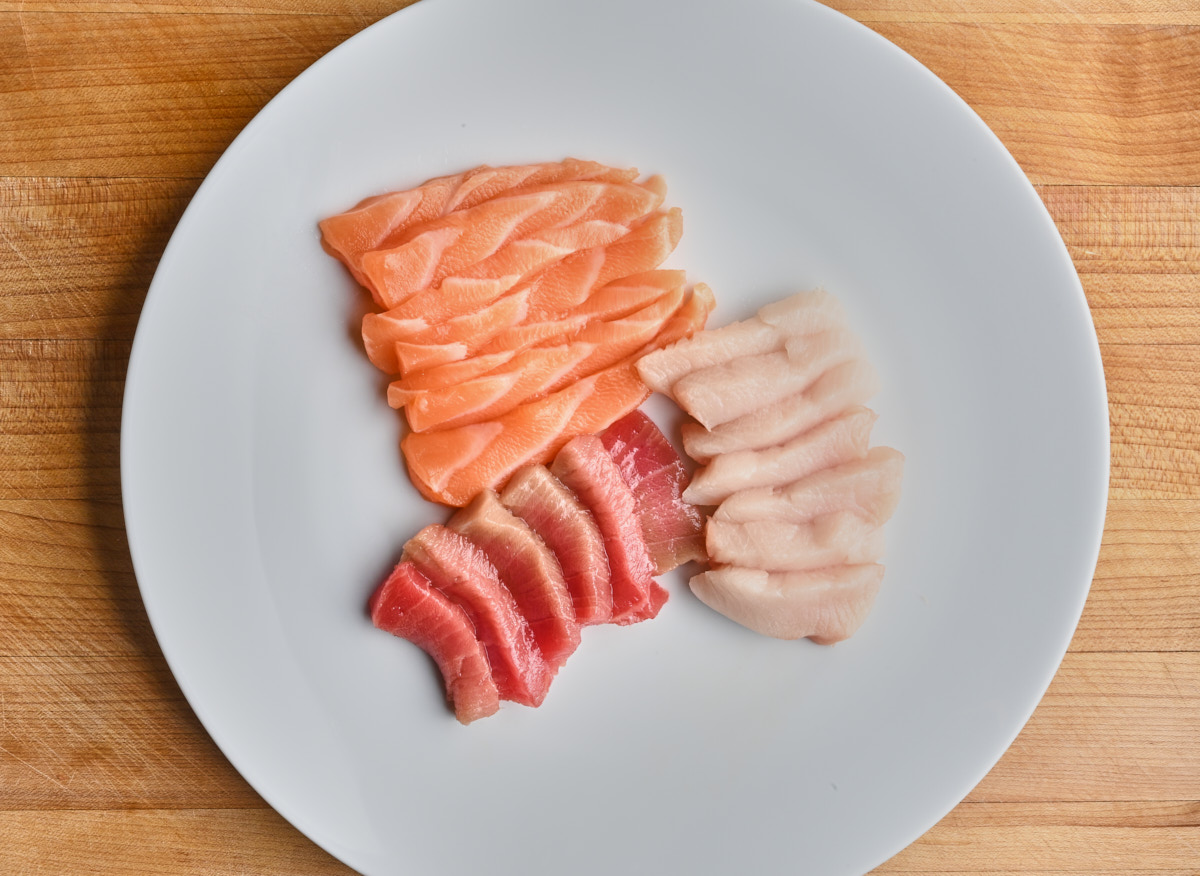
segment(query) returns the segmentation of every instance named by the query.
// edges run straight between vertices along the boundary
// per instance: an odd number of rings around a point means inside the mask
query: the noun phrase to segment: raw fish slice
[[[735,451],[715,456],[707,466],[697,471],[683,495],[686,500],[697,505],[717,505],[737,491],[760,487],[773,487],[792,483],[822,470],[867,456],[871,429],[878,416],[868,408],[856,406],[777,446],[758,450]]]
[[[408,393],[389,389],[388,398],[393,407],[404,406],[410,426],[416,431],[459,426],[497,417],[517,406],[559,387],[563,375],[573,372],[591,357],[595,345],[584,343],[533,348],[516,355],[509,363],[479,377],[450,386]]]
[[[608,560],[602,536],[595,519],[574,493],[567,488],[542,464],[522,468],[514,474],[500,496],[501,503],[528,524],[542,539],[557,558],[572,599],[576,620],[582,625],[605,623],[612,618],[612,589]]]
[[[537,346],[566,343],[587,323],[587,316],[569,316],[560,320],[537,322],[529,321],[521,325],[512,326],[473,351],[476,355],[486,355],[504,350],[519,351]]]
[[[424,289],[409,298],[399,306],[380,315],[397,321],[419,319],[430,325],[436,324],[474,312],[493,303],[520,282],[520,275],[506,275],[495,278],[479,278],[449,277],[438,286]]]
[[[498,490],[515,470],[527,464],[548,462],[569,437],[564,431],[576,409],[593,394],[595,380],[593,376],[539,400],[520,405],[494,420],[449,429],[407,434],[401,444],[411,478],[421,493],[432,501],[458,507],[465,505],[484,488]]]
[[[572,311],[589,297],[592,291],[616,280],[656,268],[668,257],[678,243],[682,233],[682,213],[677,207],[667,211],[657,212],[632,225],[628,234],[605,247],[581,251],[565,258],[542,273],[531,282],[530,321],[552,320]]]
[[[514,237],[529,218],[546,211],[562,196],[554,191],[536,191],[488,201],[468,210],[453,213],[428,226],[422,226],[415,236],[392,248],[367,252],[362,258],[362,272],[367,276],[379,302],[386,309],[392,309],[424,287],[435,284],[489,256]]]
[[[882,528],[849,512],[838,512],[798,524],[776,520],[760,520],[741,522],[730,522],[710,518],[706,526],[706,546],[710,559],[715,563],[772,571],[805,570],[837,565],[871,563],[878,561],[882,555],[884,545]]]
[[[691,338],[647,355],[638,364],[639,373],[652,390],[673,398],[672,388],[679,379],[694,371],[728,362],[743,356],[751,356],[774,352],[784,348],[786,336],[773,326],[768,325],[755,317],[746,320],[698,333]]]
[[[644,308],[660,298],[686,285],[686,273],[682,270],[651,270],[614,281],[596,290],[584,301],[574,308],[573,313],[587,316],[592,319],[612,319],[626,316]]]
[[[409,228],[445,215],[455,209],[467,209],[489,199],[525,186],[545,185],[562,181],[590,179],[607,182],[631,182],[637,175],[636,169],[615,169],[594,162],[568,159],[562,162],[495,168],[484,166],[462,173],[433,179],[416,188],[367,198],[350,210],[323,220],[320,224],[323,245],[328,252],[343,261],[361,284],[370,288],[368,279],[361,272],[361,258],[368,251],[395,246]]]
[[[803,392],[797,393],[771,406],[743,416],[708,430],[698,424],[686,423],[681,427],[684,447],[688,455],[699,462],[706,463],[717,455],[741,450],[765,448],[782,443],[851,406],[865,403],[878,391],[879,379],[873,367],[864,360],[852,360],[829,370]]]
[[[603,431],[600,438],[635,497],[638,517],[656,576],[660,575],[686,562],[705,559],[703,531],[704,517],[696,507],[683,500],[683,491],[688,477],[682,458],[655,423],[639,410],[634,410]]]
[[[364,315],[362,326],[364,347],[371,362],[386,373],[391,374],[422,370],[442,363],[441,358],[429,352],[451,347],[469,350],[471,346],[483,343],[519,323],[526,316],[528,293],[515,293],[499,299],[477,311],[432,326],[421,319],[398,320],[386,313]]]
[[[403,559],[410,561],[445,596],[464,610],[474,626],[476,636],[485,648],[500,697],[531,706],[537,706],[543,701],[552,679],[552,674],[538,649],[529,625],[521,613],[513,595],[499,579],[495,569],[480,549],[457,533],[437,523],[421,530],[405,544]]]
[[[468,505],[453,515],[447,526],[477,546],[496,569],[500,581],[508,588],[529,625],[536,643],[551,672],[557,672],[580,643],[580,627],[576,620],[572,599],[557,559],[540,537],[522,520],[503,506],[493,490],[484,490]]]
[[[483,356],[476,356],[439,366],[410,373],[389,385],[389,404],[393,386],[397,392],[407,393],[455,385],[485,374],[512,360],[516,354],[510,350]],[[400,406],[392,403],[393,408]]]
[[[680,378],[672,387],[673,397],[686,412],[708,429],[773,404],[808,387],[829,368],[862,354],[862,347],[851,333],[839,330],[823,332],[799,339],[792,339],[785,350],[739,357],[730,361],[696,370]]]
[[[563,429],[563,442],[576,436],[598,433],[642,404],[650,394],[634,370],[632,357],[598,372],[584,379],[592,382],[592,391],[576,409]]]
[[[430,582],[411,562],[401,562],[370,597],[369,610],[373,624],[380,629],[408,640],[428,653],[438,666],[445,684],[447,698],[460,722],[466,724],[495,713],[499,707],[499,695],[484,647],[476,637],[474,626],[464,610],[431,586]]]
[[[654,617],[665,600],[665,593],[653,578],[653,568],[637,517],[635,497],[600,440],[596,435],[579,435],[564,445],[554,458],[550,470],[562,483],[576,494],[595,519],[602,535],[611,573],[613,597],[613,623],[628,624]]]
[[[684,299],[684,290],[680,287],[633,314],[613,320],[595,320],[588,323],[575,335],[575,341],[592,345],[591,353],[556,379],[548,388],[553,391],[569,383],[620,362],[637,353],[658,335],[667,321],[680,307]]]
[[[728,567],[711,570],[691,578],[690,587],[699,599],[714,610],[760,634],[783,639],[811,638],[817,644],[832,644],[850,637],[861,626],[874,602],[885,570],[876,564],[838,566],[810,571],[775,572]]]
[[[758,317],[764,322],[777,328],[788,336],[803,336],[846,327],[846,318],[840,302],[826,291],[820,289],[801,292],[766,305],[758,310]]]
[[[839,511],[851,512],[877,525],[883,525],[891,516],[899,500],[904,461],[904,455],[889,447],[874,447],[865,457],[817,472],[803,479],[779,488],[759,487],[737,491],[724,500],[713,515],[716,519],[737,522],[759,519],[775,519],[793,522],[803,522],[818,516]]]
[[[697,283],[684,303],[665,324],[657,336],[633,357],[634,365],[648,353],[692,336],[703,329],[708,317],[717,304],[711,288],[707,284]]]

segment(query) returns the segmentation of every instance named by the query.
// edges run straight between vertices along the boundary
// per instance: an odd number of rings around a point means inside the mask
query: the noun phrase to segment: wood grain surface
[[[350,872],[271,811],[220,754],[184,700],[162,658],[135,586],[121,515],[118,444],[123,382],[136,322],[158,258],[192,193],[240,128],[291,79],[335,45],[404,4],[377,0],[262,0],[258,2],[0,2],[0,874],[340,874]],[[1105,536],[1093,588],[1068,655],[1039,708],[1010,750],[961,805],[877,873],[1172,875],[1200,874],[1200,4],[1118,0],[1081,4],[1033,0],[836,0],[830,3],[908,51],[951,86],[998,135],[1037,187],[1070,250],[1091,306],[1106,368],[1112,428],[1112,480]]]

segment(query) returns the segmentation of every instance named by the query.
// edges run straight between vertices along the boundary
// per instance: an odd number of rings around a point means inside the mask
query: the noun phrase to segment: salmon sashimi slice
[[[804,390],[829,368],[862,355],[862,346],[851,332],[835,330],[790,340],[784,350],[742,357],[691,372],[676,381],[672,388],[674,399],[689,414],[708,429],[773,404],[788,396]]]
[[[519,351],[536,346],[565,343],[575,336],[588,321],[588,317],[583,315],[571,315],[558,320],[535,322],[531,321],[507,329],[478,348],[475,352],[479,355],[489,355],[502,350]]]
[[[635,497],[637,514],[656,576],[690,561],[705,559],[703,532],[704,517],[696,507],[682,499],[688,476],[683,460],[656,424],[640,410],[634,410],[600,433],[600,439]]]
[[[557,672],[580,644],[580,627],[576,619],[572,598],[557,559],[540,537],[521,519],[506,509],[492,490],[484,490],[468,505],[454,514],[447,525],[479,548],[495,568],[499,578],[511,593],[529,625],[536,643],[551,672]]]
[[[435,524],[421,530],[406,543],[402,556],[428,578],[432,585],[465,611],[474,626],[476,636],[484,646],[500,697],[526,705],[537,706],[543,701],[553,677],[537,646],[530,626],[521,613],[514,596],[500,580],[495,569],[481,550],[461,535],[441,525]]]
[[[879,379],[876,370],[864,360],[856,359],[830,369],[805,390],[788,397],[778,403],[722,424],[710,430],[693,423],[684,423],[681,430],[685,450],[690,457],[701,463],[707,463],[715,456],[736,451],[761,449],[782,443],[843,411],[848,407],[865,403],[879,390]]]
[[[818,471],[800,480],[778,487],[754,487],[736,492],[724,499],[713,515],[716,519],[737,522],[759,519],[774,519],[800,523],[825,514],[841,511],[851,512],[877,525],[882,525],[891,517],[899,501],[904,462],[904,455],[890,447],[873,447],[864,457]]]
[[[484,647],[476,637],[474,626],[464,610],[432,586],[428,578],[409,562],[401,562],[371,596],[368,607],[373,624],[380,629],[410,641],[429,654],[440,670],[445,686],[447,698],[458,720],[464,724],[493,714],[499,709],[499,694]]]
[[[369,280],[361,272],[361,258],[368,251],[393,247],[410,228],[445,215],[457,209],[467,209],[499,195],[527,186],[536,186],[575,180],[594,180],[604,182],[632,182],[637,176],[637,169],[616,169],[590,161],[567,159],[562,162],[493,168],[484,165],[466,172],[432,179],[416,188],[368,197],[350,210],[319,222],[324,249],[345,263],[360,284],[370,288]]]
[[[572,311],[589,297],[593,290],[619,279],[655,269],[669,256],[678,243],[682,234],[682,213],[677,207],[667,211],[659,211],[631,225],[629,233],[604,247],[581,251],[573,254],[547,269],[531,281],[530,321],[557,319]]]
[[[427,369],[412,372],[389,385],[389,404],[398,409],[404,403],[401,399],[414,392],[452,386],[481,376],[511,361],[517,353],[511,351],[504,351],[484,356],[475,356]],[[395,392],[405,394],[393,402],[391,396],[394,387]]]
[[[832,644],[847,639],[860,628],[875,601],[884,573],[883,567],[876,564],[838,566],[808,571],[771,572],[733,567],[724,567],[707,571],[692,578],[689,583],[696,596],[708,606],[755,632],[776,638],[792,640],[807,637],[819,644]]]
[[[490,255],[511,239],[529,218],[548,209],[560,197],[555,191],[535,191],[487,201],[467,210],[453,213],[428,226],[420,226],[415,236],[389,249],[374,250],[362,255],[362,270],[382,307],[392,309],[424,287],[439,283],[454,272],[471,266]]]
[[[388,374],[405,373],[442,364],[439,348],[470,349],[470,344],[480,344],[521,322],[527,311],[528,293],[520,293],[503,297],[478,310],[436,325],[430,325],[423,319],[396,319],[387,312],[363,316],[362,335],[367,356],[376,367]],[[465,353],[458,358],[467,358]]]
[[[500,496],[501,503],[536,532],[556,557],[572,600],[576,620],[581,626],[608,622],[612,616],[612,589],[608,558],[601,533],[595,519],[575,494],[564,485],[544,465],[531,465],[518,470],[510,479]]]
[[[521,405],[493,420],[449,429],[410,433],[401,442],[411,479],[423,495],[432,501],[457,507],[465,505],[484,489],[499,490],[514,471],[529,463],[547,463],[565,442],[564,429],[581,403],[593,394],[595,380],[593,376],[538,400]]]
[[[563,443],[576,436],[598,433],[642,404],[650,394],[634,370],[632,358],[627,360],[599,371],[584,380],[591,381],[591,392],[577,407],[563,429]]]
[[[706,546],[709,557],[715,563],[771,571],[805,570],[848,564],[875,563],[882,555],[884,544],[882,528],[850,512],[835,512],[800,524],[779,520],[758,520],[734,522],[710,518],[706,525]]]
[[[729,362],[740,357],[765,354],[784,349],[787,335],[756,317],[700,332],[692,337],[645,356],[638,364],[639,373],[652,390],[673,398],[672,388],[678,380],[693,371]]]
[[[585,300],[573,309],[573,313],[596,319],[608,320],[627,316],[651,304],[663,296],[682,288],[686,285],[686,273],[681,270],[660,270],[647,271],[614,281],[596,290]]]
[[[780,445],[763,449],[735,451],[715,456],[707,466],[697,471],[683,495],[687,501],[699,505],[717,505],[736,492],[757,487],[773,487],[792,483],[822,470],[865,457],[868,452],[870,434],[877,418],[874,412],[866,407],[854,406]]]
[[[472,313],[491,304],[515,287],[520,281],[520,275],[505,275],[495,278],[450,277],[437,286],[424,289],[414,295],[397,307],[378,314],[397,321],[422,320],[428,325],[435,325],[451,319]]]
[[[600,440],[596,435],[579,435],[572,439],[556,454],[550,470],[563,484],[574,492],[593,515],[601,532],[610,567],[613,602],[612,622],[619,624],[629,624],[655,617],[667,594],[653,578],[653,567],[637,516],[635,497]]]
[[[449,386],[410,392],[388,390],[389,403],[397,407],[403,405],[411,428],[417,432],[468,424],[496,417],[560,384],[563,375],[575,372],[580,364],[589,360],[595,348],[593,344],[573,343],[568,345],[532,348],[515,355],[508,363],[478,377]]]

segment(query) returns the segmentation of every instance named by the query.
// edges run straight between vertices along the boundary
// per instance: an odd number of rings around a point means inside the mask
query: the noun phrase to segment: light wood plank
[[[1056,0],[1030,0],[1026,3],[1015,0],[821,0],[827,5],[864,23],[887,22],[917,23],[1024,24],[1110,24],[1167,25],[1200,24],[1200,10],[1192,3],[1143,2],[1139,0],[1097,0],[1093,2],[1071,4]]]

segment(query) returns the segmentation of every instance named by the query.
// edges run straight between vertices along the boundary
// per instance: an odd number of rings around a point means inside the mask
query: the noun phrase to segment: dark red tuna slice
[[[637,514],[635,497],[597,435],[580,435],[570,441],[560,450],[551,467],[552,473],[575,493],[596,519],[608,557],[612,581],[613,609],[612,621],[619,624],[628,624],[654,617],[666,599],[666,593],[653,578],[653,569]]]
[[[558,560],[566,585],[571,596],[577,622],[586,625],[608,622],[612,616],[612,591],[608,559],[601,533],[595,519],[574,493],[569,490],[542,465],[530,465],[516,472],[500,495],[501,503],[536,532]]]
[[[458,720],[464,724],[493,714],[499,709],[499,695],[484,648],[476,637],[474,627],[464,610],[430,585],[430,580],[410,562],[401,562],[371,596],[369,606],[372,622],[377,628],[408,640],[428,653],[439,667],[446,687],[446,694]]]
[[[682,495],[687,485],[688,475],[683,460],[656,424],[640,410],[634,410],[613,424],[599,436],[635,497],[637,513],[655,574],[659,575],[689,561],[704,559],[704,516],[696,506],[683,500]]]
[[[496,685],[502,698],[532,706],[541,705],[553,676],[536,645],[528,623],[522,615],[512,594],[501,582],[494,568],[480,549],[456,532],[435,524],[420,531],[405,545],[403,559],[409,560],[429,579],[433,586],[464,610],[474,626],[477,637],[486,650]]]
[[[558,561],[553,553],[527,523],[504,507],[493,490],[485,490],[452,517],[446,526],[467,539],[480,549],[495,568],[502,583],[508,588],[529,625],[542,655],[553,672],[558,670],[579,645],[580,627],[576,620],[572,599]]]

